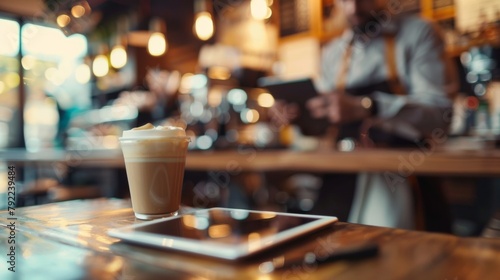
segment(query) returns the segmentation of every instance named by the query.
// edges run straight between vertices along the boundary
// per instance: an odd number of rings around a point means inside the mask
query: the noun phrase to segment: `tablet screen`
[[[187,214],[177,218],[153,224],[140,226],[135,229],[137,231],[155,234],[200,240],[210,240],[224,243],[237,244],[247,241],[258,234],[260,238],[264,238],[286,230],[318,220],[318,218],[295,216],[278,215],[273,212],[265,212],[259,213],[242,210],[235,210],[213,209],[214,210]]]
[[[174,217],[166,218],[138,224],[108,231],[110,235],[130,242],[148,245],[161,248],[178,250],[220,258],[229,259],[237,259],[251,255],[283,242],[303,235],[336,222],[338,218],[332,217],[250,210],[223,208],[204,209]]]

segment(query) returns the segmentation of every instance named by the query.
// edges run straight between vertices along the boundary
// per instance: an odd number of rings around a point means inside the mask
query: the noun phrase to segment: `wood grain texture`
[[[107,236],[106,230],[139,222],[133,216],[129,201],[113,199],[97,199],[73,201],[16,209],[17,227],[18,264],[22,269],[23,276],[27,277],[43,272],[47,279],[61,277],[68,279],[155,279],[168,276],[172,279],[443,279],[497,279],[500,274],[500,240],[481,238],[460,238],[456,236],[342,223],[283,245],[249,260],[234,262],[224,261],[177,252],[160,250],[128,244]],[[259,267],[263,262],[273,260],[283,261],[296,260],[308,252],[323,254],[343,247],[367,241],[376,242],[381,249],[377,257],[356,261],[338,261],[316,266],[303,264],[265,274]],[[6,211],[0,213],[0,224],[4,227],[9,223]],[[2,239],[8,237],[9,231],[5,228],[0,233]]]

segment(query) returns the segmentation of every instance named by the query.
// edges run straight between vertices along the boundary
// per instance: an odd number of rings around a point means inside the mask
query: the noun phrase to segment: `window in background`
[[[0,105],[0,148],[5,148],[13,145],[16,141],[19,134],[19,129],[16,120],[16,116],[19,112],[19,93],[18,89],[20,81],[19,74],[19,64],[18,60],[19,42],[19,32],[20,26],[15,20],[0,19]]]
[[[18,127],[16,114],[18,114],[19,102],[19,93],[18,89],[20,80],[19,77],[19,64],[18,60],[19,42],[19,25],[16,21],[0,18],[0,109],[0,148],[5,148],[11,146],[17,141],[18,133]],[[7,196],[8,178],[7,165],[0,161],[0,209],[6,208],[7,204]]]
[[[21,63],[24,70],[26,101],[24,109],[24,130],[26,147],[30,152],[49,147],[62,147],[64,143],[64,133],[67,128],[72,117],[80,111],[90,108],[91,104],[91,86],[89,82],[91,76],[89,67],[85,60],[87,53],[87,40],[83,35],[75,34],[67,37],[58,29],[28,23],[23,25],[21,30],[22,40],[22,59]]]

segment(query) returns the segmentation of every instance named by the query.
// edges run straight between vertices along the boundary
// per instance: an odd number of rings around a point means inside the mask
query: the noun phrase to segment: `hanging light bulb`
[[[149,30],[151,34],[148,40],[148,52],[153,56],[158,56],[162,55],[166,52],[167,48],[167,44],[165,35],[166,33],[166,25],[165,21],[161,18],[154,18],[150,20],[149,26]]]
[[[112,50],[110,54],[110,60],[111,66],[115,68],[115,69],[119,69],[125,66],[127,62],[127,53],[125,49],[122,45],[116,45]]]
[[[122,68],[127,64],[128,56],[126,47],[127,43],[127,39],[124,35],[127,29],[126,22],[124,19],[126,17],[123,17],[116,21],[116,36],[111,40],[110,44],[114,46],[110,53],[110,63],[113,68],[118,69]]]
[[[78,5],[73,6],[71,10],[71,15],[72,13],[73,17],[78,18],[83,17],[81,16],[85,15],[85,7],[81,6],[83,5],[78,4]]]
[[[210,12],[212,10],[211,5],[211,1],[203,0],[196,0],[194,4],[195,21],[193,28],[194,34],[201,40],[205,41],[211,38],[214,34],[214,22],[212,16]]]
[[[109,71],[108,59],[107,58],[105,55],[99,55],[95,57],[95,58],[92,65],[92,70],[95,76],[98,77],[103,77],[107,75]]]
[[[198,38],[204,41],[208,40],[209,39],[213,36],[214,32],[214,26],[211,14],[209,12],[203,11],[205,12],[201,12],[196,15],[195,26],[195,33]]]
[[[148,52],[153,56],[159,56],[165,53],[167,46],[166,42],[165,37],[162,33],[158,32],[154,32],[150,37],[148,41]]]
[[[81,1],[73,6],[71,9],[71,14],[75,19],[82,18],[82,17],[90,15],[91,11],[91,8],[88,2],[86,1]]]
[[[56,19],[56,21],[59,27],[63,28],[69,25],[71,21],[71,18],[66,14],[60,14]]]
[[[259,20],[263,20],[268,18],[272,15],[269,12],[270,8],[268,6],[268,1],[266,0],[251,0],[250,7],[251,14],[254,19]]]

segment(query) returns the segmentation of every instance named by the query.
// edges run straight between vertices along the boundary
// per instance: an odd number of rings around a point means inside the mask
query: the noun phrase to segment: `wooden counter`
[[[500,240],[477,238],[460,238],[454,236],[341,223],[305,238],[293,241],[249,260],[237,262],[224,261],[182,253],[153,249],[124,243],[105,234],[108,229],[140,222],[134,218],[129,201],[114,199],[96,199],[64,202],[16,209],[12,217],[5,211],[0,212],[2,248],[2,258],[0,268],[0,279],[33,279],[41,275],[46,279],[262,279],[422,279],[497,279],[500,274]],[[311,251],[333,250],[364,241],[376,242],[380,249],[378,256],[358,261],[337,261],[317,266],[299,265],[272,272],[266,272],[260,265],[267,261],[296,259]],[[15,272],[8,271],[7,254],[7,240],[9,236],[15,236]],[[13,234],[7,226],[13,222],[16,228]]]
[[[423,149],[361,149],[350,152],[329,151],[323,152],[302,152],[287,150],[262,150],[254,148],[226,151],[188,151],[186,170],[220,170],[229,172],[254,171],[285,171],[330,172],[394,172],[399,175],[412,174],[466,175],[489,176],[500,176],[500,149],[462,151],[440,150],[430,151]],[[12,164],[44,165],[65,164],[74,167],[124,167],[124,161],[120,150],[99,150],[79,151],[45,150],[41,152],[31,153],[21,150],[0,150],[0,161],[6,161]]]

